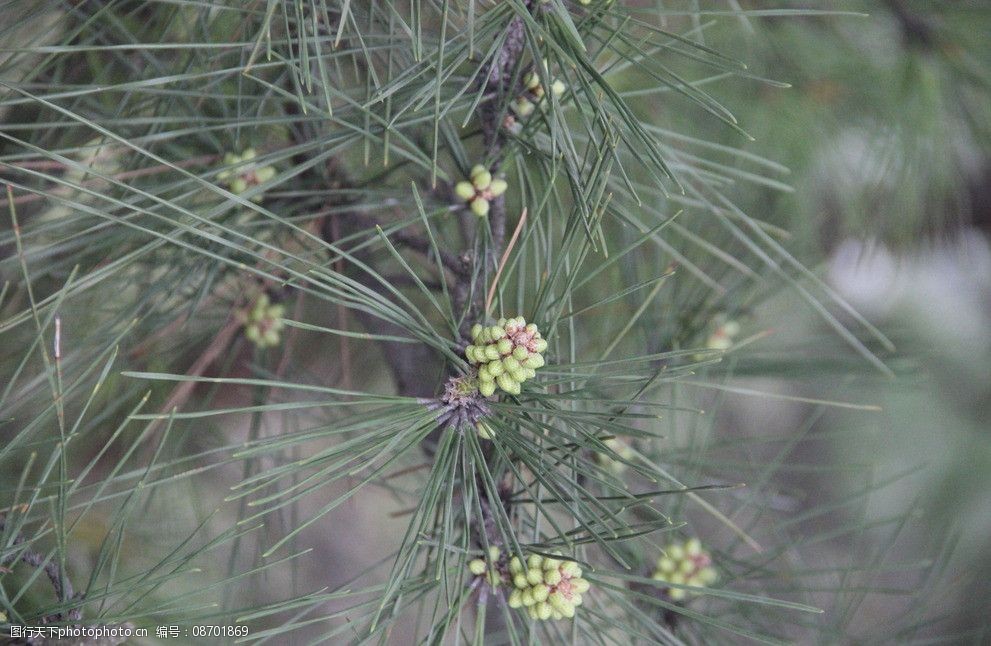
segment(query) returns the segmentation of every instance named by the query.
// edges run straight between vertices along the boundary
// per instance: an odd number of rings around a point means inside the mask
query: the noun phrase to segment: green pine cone
[[[523,317],[508,319],[500,319],[495,325],[487,326],[476,324],[471,328],[472,344],[465,347],[465,355],[471,365],[477,366],[480,392],[487,397],[494,394],[496,387],[509,394],[520,394],[522,383],[536,376],[536,370],[546,364],[542,354],[548,346],[535,324],[527,324]]]
[[[699,539],[692,538],[683,542],[675,541],[667,545],[662,555],[658,559],[652,578],[660,582],[693,587],[705,587],[715,582],[719,575],[711,565],[712,561],[710,553],[703,549]],[[664,591],[674,601],[682,601],[690,594],[694,596],[699,593],[677,587],[669,587]]]

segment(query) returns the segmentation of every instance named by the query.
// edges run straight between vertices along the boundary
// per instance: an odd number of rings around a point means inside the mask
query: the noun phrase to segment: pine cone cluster
[[[475,559],[469,562],[468,567],[473,576],[482,577],[494,589],[506,584],[512,588],[507,603],[512,609],[524,608],[531,618],[541,620],[557,620],[573,617],[578,606],[582,604],[582,595],[589,590],[590,584],[582,575],[582,570],[575,562],[532,554],[524,561],[515,556],[508,560],[498,547],[493,546],[488,549],[488,559]]]
[[[263,293],[257,297],[251,309],[242,315],[246,337],[261,349],[278,345],[280,338],[280,333],[284,326],[282,319],[285,313],[284,306],[279,304],[272,304],[268,295]]]
[[[535,376],[536,369],[542,367],[545,362],[542,353],[547,349],[547,342],[541,336],[535,324],[527,324],[523,317],[508,319],[499,319],[495,326],[474,325],[471,331],[473,344],[466,347],[465,354],[470,363],[478,367],[479,389],[483,396],[492,396],[497,387],[510,394],[520,394],[522,382]]]
[[[525,608],[531,618],[542,620],[569,618],[573,617],[576,609],[583,601],[582,596],[590,587],[589,582],[581,576],[583,570],[574,562],[532,554],[524,564],[518,557],[513,557],[509,563],[509,571],[514,589],[508,598],[508,605],[512,608]]]
[[[470,181],[462,181],[457,183],[454,189],[457,196],[466,202],[473,213],[480,217],[485,217],[488,213],[491,201],[505,192],[508,186],[505,180],[497,178],[493,178],[491,173],[482,165],[475,165],[471,171],[470,176]]]
[[[535,70],[528,73],[523,80],[525,93],[516,98],[511,107],[518,117],[525,118],[532,114],[536,108],[544,102],[546,92],[541,82],[540,76]],[[551,91],[555,97],[561,97],[568,87],[557,78],[551,81]],[[546,78],[549,77],[547,62],[542,60]]]
[[[260,167],[253,163],[246,163],[256,158],[257,154],[253,148],[248,148],[239,155],[231,153],[225,154],[224,163],[229,166],[238,166],[234,168],[230,168],[219,173],[217,177],[233,194],[240,194],[244,192],[250,187],[255,186],[270,180],[275,176],[277,170],[272,166],[264,166]],[[252,197],[252,201],[260,202],[263,195],[259,194]]]
[[[676,541],[667,545],[662,556],[657,560],[656,569],[652,576],[653,580],[679,585],[685,585],[695,587],[704,587],[713,583],[718,577],[716,570],[711,566],[712,560],[710,554],[702,548],[700,541],[696,537],[683,542]],[[673,600],[678,601],[682,600],[689,594],[698,594],[679,588],[666,588],[666,594]]]

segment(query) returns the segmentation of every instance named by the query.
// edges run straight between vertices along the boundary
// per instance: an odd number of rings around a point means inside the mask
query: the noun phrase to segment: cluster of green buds
[[[495,588],[500,586],[505,581],[500,566],[500,561],[502,558],[502,551],[497,546],[490,546],[488,549],[488,559],[482,559],[480,558],[471,560],[468,564],[469,571],[476,577],[484,577],[484,579],[491,587]]]
[[[594,455],[595,460],[600,466],[614,475],[619,476],[625,471],[627,466],[624,462],[614,459],[610,455],[597,451]],[[624,460],[632,460],[635,456],[635,452],[629,444],[617,438],[611,438],[603,441],[604,444]]]
[[[724,351],[728,349],[733,345],[735,338],[739,335],[741,328],[739,323],[733,320],[727,320],[719,323],[706,341],[706,348],[710,350]]]
[[[704,587],[713,583],[718,577],[716,570],[711,566],[712,560],[710,554],[702,548],[700,541],[696,537],[683,542],[675,541],[667,545],[662,556],[657,560],[656,569],[652,575],[654,580],[677,585],[685,585],[695,587]],[[672,600],[677,601],[683,600],[689,592],[681,588],[667,588],[666,593]]]
[[[458,182],[454,188],[456,195],[467,203],[472,212],[481,217],[485,217],[488,213],[491,201],[505,192],[508,186],[505,180],[498,178],[493,178],[491,172],[481,165],[477,165],[472,168],[469,180]]]
[[[524,118],[530,116],[538,106],[542,104],[545,98],[546,91],[537,72],[533,69],[523,78],[525,93],[516,98],[512,105],[512,109],[519,117]],[[563,95],[567,87],[560,79],[553,79],[551,83],[551,91],[556,98]],[[549,76],[547,61],[542,61],[545,76]]]
[[[508,600],[508,605],[512,608],[525,608],[531,618],[541,620],[570,618],[574,616],[576,607],[582,604],[582,594],[586,593],[591,585],[582,576],[582,570],[575,562],[532,554],[524,562],[514,556],[509,563],[509,572],[513,588]]]
[[[285,311],[283,305],[271,303],[268,294],[262,293],[257,298],[249,310],[241,314],[245,330],[245,336],[261,349],[278,345],[280,339],[280,333],[284,326],[282,318]]]
[[[244,192],[250,187],[255,186],[270,180],[275,176],[277,170],[272,166],[258,166],[251,161],[256,158],[257,154],[253,148],[248,148],[239,155],[231,153],[225,154],[224,163],[229,166],[238,166],[234,168],[229,168],[219,173],[217,177],[233,194],[240,194]],[[253,197],[252,201],[261,201],[261,193]]]
[[[523,317],[499,319],[496,325],[490,326],[474,325],[471,331],[473,344],[466,347],[465,354],[470,363],[478,367],[479,392],[486,397],[493,395],[497,387],[510,394],[520,394],[522,382],[535,376],[535,371],[545,363],[542,353],[547,349],[547,342],[542,337],[535,324],[527,324]]]

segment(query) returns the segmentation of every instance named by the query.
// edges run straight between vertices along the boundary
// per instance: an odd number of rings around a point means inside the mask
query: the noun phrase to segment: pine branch
[[[59,604],[64,605],[80,600],[82,596],[77,596],[67,573],[63,571],[59,564],[52,560],[46,560],[44,556],[29,549],[17,550],[17,547],[25,542],[23,535],[16,535],[10,545],[10,553],[0,559],[0,566],[12,563],[15,559],[35,568],[42,568],[52,587]],[[66,611],[43,616],[41,621],[45,624],[70,621],[75,622],[82,620],[82,612],[80,608],[76,607]],[[0,536],[6,531],[6,519],[5,515],[0,515]]]

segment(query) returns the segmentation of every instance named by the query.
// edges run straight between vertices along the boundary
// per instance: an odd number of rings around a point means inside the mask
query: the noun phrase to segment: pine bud
[[[469,181],[460,181],[455,186],[455,193],[462,199],[466,201],[471,200],[475,194],[475,187]]]
[[[223,157],[224,165],[237,167],[223,170],[217,176],[220,182],[224,184],[231,193],[240,194],[252,187],[269,181],[275,177],[276,169],[272,166],[260,166],[250,162],[256,158],[257,154],[253,148],[248,148],[239,155],[228,153]],[[263,194],[259,193],[251,197],[252,201],[260,202]]]
[[[486,582],[493,588],[498,587],[505,582],[504,569],[504,565],[501,565],[502,559],[502,550],[496,546],[490,546],[487,555],[486,559],[479,558],[471,560],[468,564],[468,568],[471,574],[477,577],[484,577]]]
[[[490,171],[483,170],[477,174],[473,174],[472,183],[477,191],[483,191],[491,186],[492,178]]]
[[[521,384],[536,376],[536,369],[545,365],[545,360],[541,352],[547,348],[547,343],[541,337],[536,324],[527,324],[523,316],[509,319],[499,319],[495,325],[487,326],[476,324],[471,328],[472,344],[465,348],[465,356],[470,363],[477,367],[480,392],[487,397],[493,394],[496,386],[505,392],[513,395],[521,393]]]
[[[244,336],[261,349],[278,345],[280,340],[280,333],[284,327],[283,317],[285,311],[282,305],[270,303],[270,297],[263,292],[256,299],[249,310],[240,315],[244,322]]]
[[[475,197],[470,203],[470,209],[477,217],[485,217],[488,213],[490,206],[488,201],[481,197]]]
[[[525,564],[516,557],[510,560],[509,569],[513,575],[512,582],[515,589],[509,596],[509,605],[513,608],[526,608],[529,617],[538,620],[561,619],[574,616],[576,607],[583,603],[583,594],[589,591],[590,583],[581,577],[581,569],[576,563],[534,554],[529,556]]]
[[[716,570],[711,565],[711,555],[703,548],[698,538],[692,538],[684,542],[674,541],[666,546],[663,554],[658,558],[652,579],[665,583],[695,587],[704,587],[715,582],[718,577]],[[665,594],[674,601],[680,601],[699,593],[680,588],[670,587],[664,589]]]

